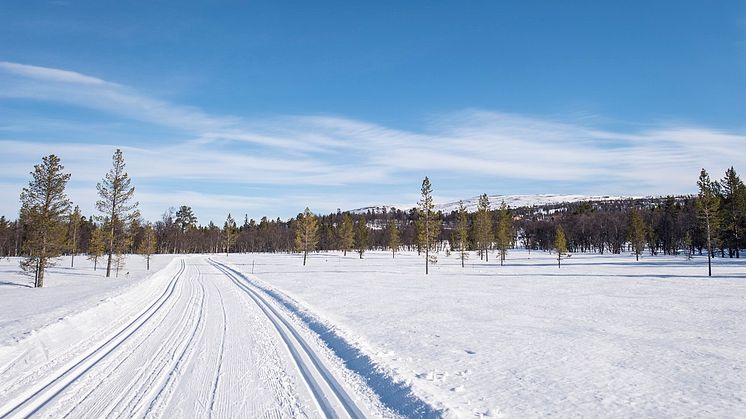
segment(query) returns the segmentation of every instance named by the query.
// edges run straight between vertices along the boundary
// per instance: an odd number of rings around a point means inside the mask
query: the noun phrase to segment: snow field
[[[737,416],[746,410],[746,265],[742,260],[715,259],[714,278],[706,278],[706,260],[700,257],[688,262],[684,257],[645,257],[638,262],[628,255],[574,255],[558,269],[553,255],[537,252],[512,251],[505,267],[480,261],[473,253],[463,270],[456,255],[440,256],[429,277],[424,276],[423,258],[406,252],[393,259],[388,252],[368,252],[361,261],[356,254],[315,253],[304,268],[299,255],[267,254],[234,255],[218,257],[280,297],[298,306],[298,311],[329,326],[350,345],[370,357],[378,368],[403,385],[411,385],[414,393],[447,416],[467,417],[477,415],[518,417],[531,416]]]

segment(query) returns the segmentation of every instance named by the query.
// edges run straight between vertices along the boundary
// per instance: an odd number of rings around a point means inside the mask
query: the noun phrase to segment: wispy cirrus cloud
[[[746,161],[746,135],[693,124],[659,123],[632,130],[607,129],[587,123],[474,109],[434,116],[418,130],[406,130],[339,116],[280,115],[261,119],[220,114],[151,97],[127,86],[67,70],[0,62],[0,99],[49,103],[72,109],[88,109],[109,115],[119,121],[108,125],[93,117],[66,121],[57,114],[47,122],[38,117],[24,130],[17,127],[23,122],[0,119],[1,183],[23,179],[42,154],[59,153],[80,188],[91,187],[108,168],[113,146],[123,147],[131,173],[142,183],[142,200],[191,200],[217,221],[217,214],[249,207],[267,214],[294,215],[297,207],[309,205],[319,210],[335,210],[341,195],[356,196],[355,201],[344,200],[346,205],[361,206],[380,202],[383,198],[397,202],[407,201],[425,173],[435,179],[442,195],[468,197],[481,192],[573,192],[628,194],[691,193],[699,167],[706,167],[717,172]],[[5,205],[0,210],[10,216],[17,210],[17,193],[5,192],[0,188]],[[268,200],[239,199],[244,195],[228,192],[232,188],[244,191],[254,187],[258,193],[271,195]],[[74,141],[63,135],[66,129],[77,134],[87,130],[95,141]],[[115,133],[134,129],[138,141],[125,143]],[[165,131],[169,140],[159,140]],[[24,139],[13,137],[23,131]]]

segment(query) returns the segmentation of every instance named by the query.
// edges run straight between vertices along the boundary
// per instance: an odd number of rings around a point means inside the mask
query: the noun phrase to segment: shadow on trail
[[[301,309],[288,297],[277,291],[269,289],[240,272],[228,266],[224,265],[235,274],[260,289],[288,310],[298,316],[311,330],[315,332],[338,357],[342,359],[346,367],[361,376],[386,407],[405,417],[420,418],[438,418],[443,416],[444,412],[436,409],[420,399],[413,394],[410,386],[404,383],[396,383],[387,375],[378,369],[372,359],[336,333],[331,326],[325,324],[311,314]]]
[[[28,284],[20,283],[5,281],[0,281],[0,286],[12,286],[30,288],[34,288],[33,286]]]

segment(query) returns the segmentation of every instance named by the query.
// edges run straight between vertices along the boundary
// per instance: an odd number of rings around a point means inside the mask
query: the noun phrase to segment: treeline
[[[261,218],[257,221],[246,216],[239,222],[229,213],[223,225],[202,225],[189,205],[167,210],[156,222],[146,222],[140,216],[121,150],[115,150],[111,169],[97,186],[100,199],[95,203],[99,214],[86,217],[66,198],[65,187],[70,177],[55,155],[45,156],[31,173],[32,179],[21,194],[21,213],[16,221],[0,217],[0,256],[23,256],[23,270],[34,276],[36,286],[42,286],[44,270],[60,255],[69,255],[72,266],[76,254],[84,254],[94,262],[94,270],[105,261],[107,276],[117,275],[124,265],[124,254],[143,254],[148,265],[152,254],[194,253],[303,252],[305,262],[308,252],[323,250],[356,251],[361,259],[367,249],[390,250],[393,258],[399,250],[415,250],[425,255],[426,272],[430,263],[437,263],[436,254],[458,252],[462,262],[475,250],[479,258],[489,260],[491,254],[496,254],[501,264],[505,263],[509,249],[524,248],[530,251],[557,251],[559,264],[563,254],[581,252],[651,254],[705,254],[709,257],[739,257],[746,244],[743,232],[746,228],[746,188],[732,167],[721,180],[711,181],[704,168],[700,173],[698,195],[609,201],[589,201],[509,209],[504,203],[490,203],[486,194],[480,197],[476,213],[468,213],[464,207],[446,214],[434,211],[429,179],[425,178],[422,185],[422,198],[415,209],[362,213],[338,212],[324,215],[315,215],[308,209],[289,220]]]

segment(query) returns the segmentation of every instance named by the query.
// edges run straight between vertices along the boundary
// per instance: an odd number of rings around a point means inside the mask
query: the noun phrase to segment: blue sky
[[[746,155],[746,3],[741,1],[577,2],[530,1],[416,2],[87,2],[71,1],[4,1],[0,9],[0,214],[16,217],[19,192],[43,154],[57,153],[73,175],[69,196],[92,214],[96,183],[107,170],[113,149],[123,147],[145,217],[155,220],[168,206],[193,205],[201,222],[222,221],[228,211],[253,218],[294,216],[307,205],[319,213],[376,204],[414,204],[423,175],[432,178],[438,202],[481,194],[566,193],[639,195],[693,193],[699,167],[707,167],[716,178],[731,164],[741,173]]]

